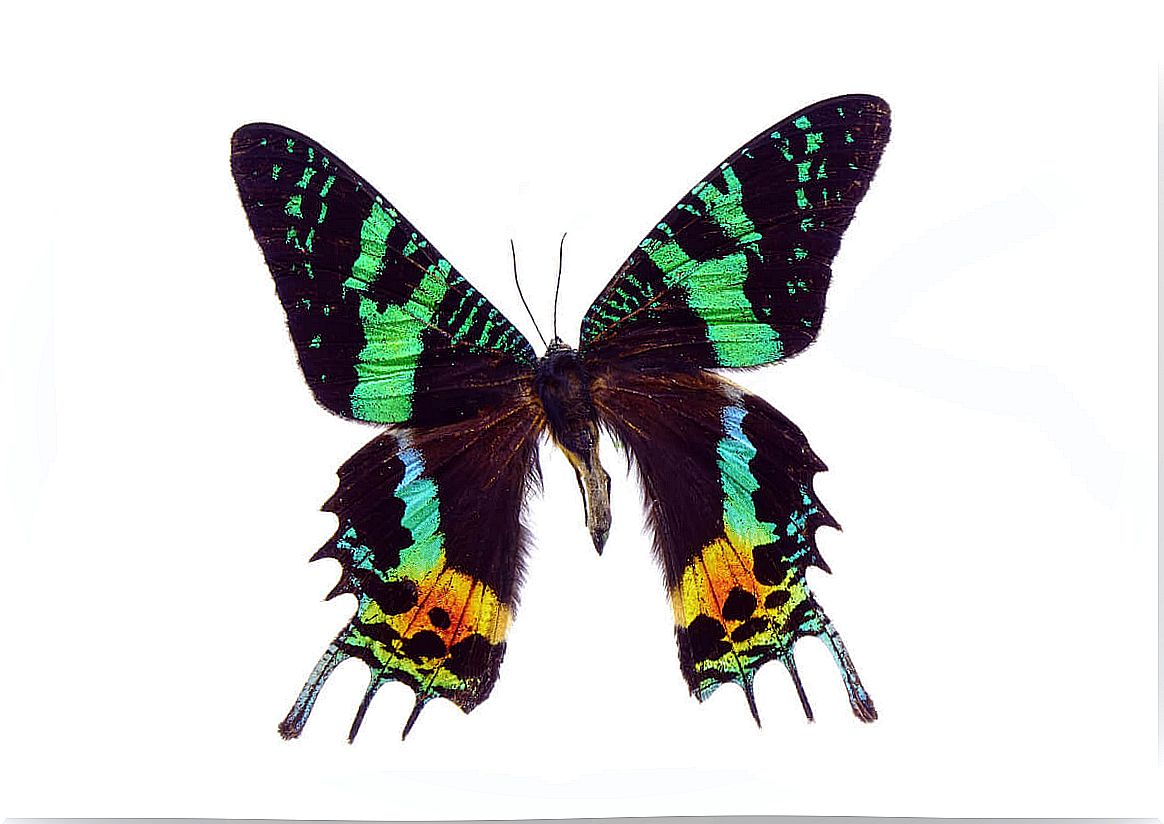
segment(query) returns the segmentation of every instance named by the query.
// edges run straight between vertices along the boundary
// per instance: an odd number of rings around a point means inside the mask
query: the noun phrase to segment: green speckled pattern
[[[833,261],[843,234],[876,169],[889,134],[889,109],[879,98],[856,95],[820,102],[759,134],[690,190],[644,239],[586,313],[581,327],[581,352],[595,362],[618,357],[651,366],[681,363],[705,368],[758,366],[794,355],[811,343],[819,329]]]
[[[528,341],[390,203],[326,149],[299,133],[271,124],[252,124],[237,130],[232,143],[232,169],[255,236],[263,250],[284,307],[303,371],[318,401],[342,416],[378,423],[443,424],[501,404],[527,382],[537,359]]]

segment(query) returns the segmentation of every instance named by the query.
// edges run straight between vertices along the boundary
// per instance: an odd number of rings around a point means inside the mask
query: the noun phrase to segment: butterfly
[[[388,426],[341,466],[337,490],[322,508],[338,516],[338,530],[312,557],[337,559],[343,572],[327,598],[352,593],[357,611],[323,653],[279,730],[286,739],[300,735],[323,685],[342,661],[357,658],[370,668],[370,681],[348,735],[352,741],[376,692],[388,681],[404,682],[417,696],[403,733],[406,737],[427,702],[441,696],[468,713],[488,697],[498,677],[530,539],[522,523],[524,500],[541,483],[538,449],[544,435],[565,453],[577,476],[587,528],[600,554],[610,529],[609,478],[599,459],[600,430],[624,448],[641,482],[655,552],[673,607],[680,668],[691,693],[701,702],[723,683],[739,684],[758,725],[753,681],[760,666],[776,659],[788,670],[807,718],[813,715],[791,652],[798,638],[816,635],[830,651],[839,668],[854,714],[865,722],[877,714],[837,631],[808,589],[805,571],[813,566],[829,570],[816,548],[815,530],[838,524],[815,495],[812,477],[825,468],[797,426],[762,399],[720,376],[721,370],[757,367],[797,355],[817,337],[839,242],[873,177],[890,134],[890,108],[877,96],[849,95],[818,102],[761,132],[697,183],[636,247],[584,315],[577,350],[555,336],[540,358],[529,341],[389,202],[329,150],[287,127],[261,123],[244,125],[232,137],[231,169],[249,222],[273,277],[303,374],[318,403],[341,417]]]

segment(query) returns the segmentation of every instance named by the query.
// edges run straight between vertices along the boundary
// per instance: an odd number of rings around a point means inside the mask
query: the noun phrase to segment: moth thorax
[[[538,362],[535,375],[535,389],[544,408],[551,434],[559,444],[574,452],[586,454],[593,447],[597,432],[597,416],[590,393],[588,377],[576,351],[556,340],[547,352]]]

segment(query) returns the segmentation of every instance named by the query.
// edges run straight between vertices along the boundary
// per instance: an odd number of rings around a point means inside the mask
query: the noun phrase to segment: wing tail
[[[345,634],[341,633],[338,639],[327,648],[316,665],[288,714],[278,727],[280,735],[286,740],[299,737],[313,708],[314,704],[323,685],[338,666],[349,657],[338,645]]]
[[[596,382],[595,401],[612,433],[627,446],[639,471],[656,548],[671,595],[682,672],[693,695],[702,701],[723,683],[736,683],[743,689],[754,718],[760,720],[753,693],[753,679],[764,663],[777,659],[787,668],[808,719],[814,717],[792,653],[795,642],[805,636],[818,636],[831,651],[840,670],[855,715],[868,722],[877,715],[837,631],[807,587],[806,573],[809,566],[826,567],[816,547],[815,530],[837,523],[818,502],[811,480],[823,467],[797,426],[762,400],[710,373],[658,376],[620,371],[608,373]]]
[[[525,539],[520,517],[525,494],[536,471],[536,443],[541,424],[532,405],[521,405],[449,428],[420,431],[398,430],[379,436],[341,467],[339,488],[324,507],[339,516],[339,529],[314,557],[338,559],[342,567],[341,579],[330,595],[349,593],[357,597],[357,613],[323,654],[279,730],[285,738],[298,737],[326,680],[346,658],[359,658],[370,668],[370,682],[351,727],[350,740],[356,736],[374,696],[385,682],[400,681],[416,693],[416,704],[403,731],[406,736],[425,705],[434,698],[447,698],[467,713],[487,698],[493,688],[505,650],[505,635],[516,604]]]

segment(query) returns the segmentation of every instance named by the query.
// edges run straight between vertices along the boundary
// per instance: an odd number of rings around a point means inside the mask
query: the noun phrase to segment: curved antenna
[[[515,247],[514,242],[511,237],[510,241],[513,263],[515,282],[520,297],[530,319],[532,321],[536,331],[544,346],[548,346],[541,332],[521,290],[518,274]]]
[[[564,243],[567,233],[564,232],[561,238],[559,253],[559,269],[555,291],[553,315],[553,338],[555,341],[560,340],[557,333],[558,299],[562,274],[562,267],[564,248]]]

